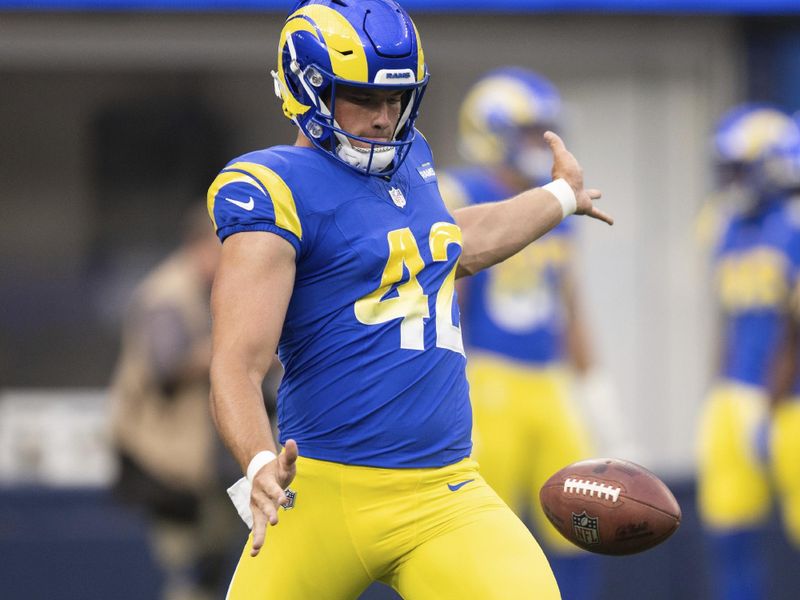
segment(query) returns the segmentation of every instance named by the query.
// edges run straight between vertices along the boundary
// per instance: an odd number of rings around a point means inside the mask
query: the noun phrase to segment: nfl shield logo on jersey
[[[573,526],[576,538],[586,545],[599,544],[598,518],[588,516],[585,510],[580,514],[572,513]]]
[[[389,189],[390,196],[395,205],[402,209],[406,204],[406,200],[402,192],[399,188],[393,187]]]

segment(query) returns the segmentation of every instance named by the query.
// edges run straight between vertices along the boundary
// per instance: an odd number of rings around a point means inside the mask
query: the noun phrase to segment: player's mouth
[[[376,154],[392,150],[393,148],[390,146],[379,146],[369,147],[359,146],[353,145],[353,149],[361,153],[365,154],[374,153]]]
[[[378,150],[389,147],[390,146],[382,146],[379,144],[385,144],[389,142],[389,137],[369,138],[366,137],[362,139],[366,141],[352,140],[353,147],[359,150],[365,150],[369,151],[372,147],[372,143],[379,145],[374,148]]]

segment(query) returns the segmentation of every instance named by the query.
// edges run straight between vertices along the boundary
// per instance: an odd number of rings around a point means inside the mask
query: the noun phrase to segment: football
[[[612,555],[625,555],[644,551],[662,542],[675,532],[681,521],[681,510],[669,488],[653,473],[634,463],[619,459],[599,458],[577,462],[563,468],[549,478],[540,491],[540,501],[546,516],[562,535],[581,548],[596,553]]]

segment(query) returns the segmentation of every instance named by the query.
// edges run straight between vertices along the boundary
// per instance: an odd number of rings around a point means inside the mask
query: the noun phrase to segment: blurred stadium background
[[[0,233],[0,597],[37,599],[155,598],[159,580],[142,534],[141,516],[115,505],[107,490],[115,467],[108,446],[106,388],[116,356],[121,315],[134,283],[176,244],[176,221],[185,207],[204,200],[206,187],[224,162],[243,151],[293,141],[294,128],[282,118],[269,74],[282,21],[292,2],[273,0],[0,0],[0,177],[3,206]],[[458,103],[473,80],[491,67],[512,63],[538,70],[559,86],[568,106],[566,141],[583,163],[588,183],[605,191],[602,206],[618,219],[613,229],[583,222],[580,233],[580,275],[599,360],[613,377],[641,454],[629,457],[650,467],[672,485],[685,511],[685,523],[669,544],[641,556],[606,560],[605,598],[702,599],[708,593],[702,544],[693,507],[693,440],[695,420],[713,362],[713,327],[704,256],[695,241],[694,219],[711,185],[708,138],[715,119],[734,104],[747,99],[773,101],[790,112],[800,108],[800,4],[795,0],[501,0],[414,0],[403,3],[420,28],[432,77],[419,125],[433,145],[439,167],[456,163],[455,132]],[[797,598],[797,556],[771,525],[771,598]],[[386,590],[374,589],[364,597],[390,597]]]

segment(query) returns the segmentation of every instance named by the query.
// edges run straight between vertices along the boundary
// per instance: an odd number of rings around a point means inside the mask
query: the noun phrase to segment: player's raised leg
[[[483,600],[557,600],[561,598],[557,584],[544,553],[526,527],[475,471],[474,479],[452,491],[443,485],[440,493],[434,492],[422,508],[431,514],[421,514],[420,529],[432,528],[431,535],[407,554],[388,582],[407,600],[461,600],[465,598],[479,598]],[[437,513],[448,517],[437,524]]]
[[[480,598],[484,600],[513,600],[517,599],[556,600],[561,598],[555,578],[541,549],[523,523],[506,507],[474,516],[473,521],[435,538],[418,548],[403,567],[393,584],[405,600],[423,600],[434,598],[441,600],[460,600],[464,598]]]

